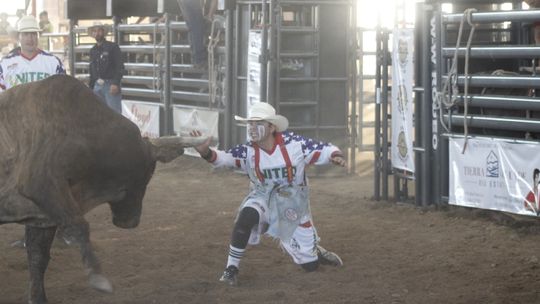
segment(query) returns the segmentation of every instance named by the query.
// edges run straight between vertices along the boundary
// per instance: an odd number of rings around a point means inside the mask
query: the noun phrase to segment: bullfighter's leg
[[[47,302],[44,286],[44,274],[47,268],[50,257],[50,248],[54,238],[56,227],[44,228],[40,228],[29,226],[27,225],[25,229],[26,239],[26,246],[30,276],[29,293],[29,303],[36,304],[41,304]]]

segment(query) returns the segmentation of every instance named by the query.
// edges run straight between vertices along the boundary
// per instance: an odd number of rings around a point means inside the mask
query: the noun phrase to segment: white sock
[[[241,249],[234,247],[231,245],[230,244],[228,259],[227,263],[227,267],[228,267],[232,265],[238,268],[239,268],[239,264],[243,256],[246,249]]]

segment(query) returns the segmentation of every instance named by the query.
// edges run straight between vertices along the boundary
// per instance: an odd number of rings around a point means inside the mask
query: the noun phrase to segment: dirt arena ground
[[[275,241],[265,237],[261,245],[249,248],[240,270],[240,286],[235,288],[222,285],[217,281],[225,265],[230,233],[237,207],[247,191],[247,181],[245,177],[231,171],[214,171],[202,160],[184,156],[169,164],[159,166],[147,190],[141,225],[135,230],[121,230],[111,225],[108,207],[102,206],[87,215],[97,253],[101,259],[104,272],[113,283],[115,290],[114,294],[104,294],[91,289],[87,284],[77,249],[55,244],[46,278],[46,287],[50,303],[136,303],[209,303],[387,303],[391,304],[406,303],[540,303],[540,226],[535,223],[519,223],[491,219],[483,212],[452,208],[438,209],[421,209],[408,204],[372,202],[372,179],[368,176],[350,176],[335,178],[312,177],[312,211],[323,245],[339,253],[346,264],[342,268],[323,267],[316,273],[306,273],[291,262],[290,258],[279,249]],[[0,303],[25,303],[28,278],[25,251],[8,246],[10,242],[22,235],[22,226],[4,224],[0,229]]]

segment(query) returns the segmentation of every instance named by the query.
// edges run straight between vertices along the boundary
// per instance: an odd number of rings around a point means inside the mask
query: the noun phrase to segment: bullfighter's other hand
[[[343,167],[345,167],[346,163],[345,159],[341,155],[337,155],[331,158],[331,162],[336,165]]]
[[[194,147],[201,155],[207,155],[209,152],[209,148],[212,138],[213,137],[209,136],[206,141],[205,141],[201,144]],[[198,130],[194,130],[190,131],[190,136],[194,137],[198,137],[202,136],[202,133]]]
[[[114,84],[111,84],[110,86],[109,93],[112,95],[117,95],[119,92],[120,91],[118,86]]]

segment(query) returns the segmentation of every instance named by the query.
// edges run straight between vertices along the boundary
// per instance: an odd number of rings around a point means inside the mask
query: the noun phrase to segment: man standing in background
[[[189,37],[192,53],[192,62],[196,69],[207,70],[208,68],[208,55],[207,46],[205,45],[205,41],[207,29],[207,22],[205,19],[202,0],[177,0],[189,31]],[[210,0],[207,18],[211,20],[218,4],[216,0]]]
[[[89,28],[89,32],[97,42],[90,50],[90,80],[89,85],[96,95],[100,97],[108,106],[118,113],[122,113],[121,104],[121,80],[124,73],[124,64],[122,58],[120,48],[117,43],[105,40],[105,37],[108,31],[108,27],[102,24],[98,24]]]

